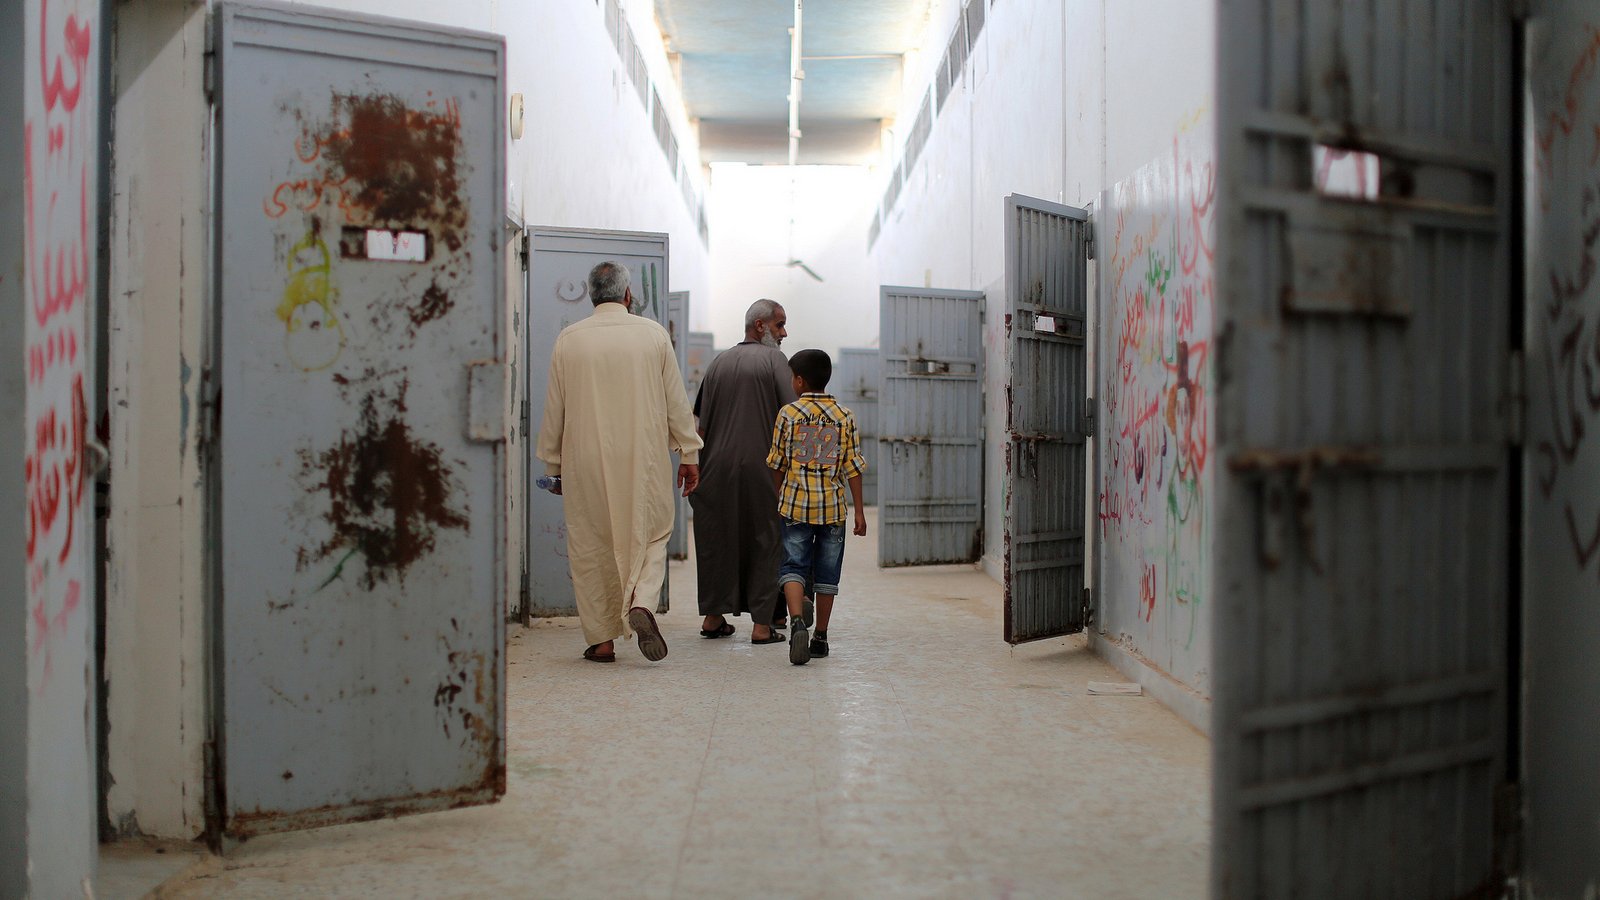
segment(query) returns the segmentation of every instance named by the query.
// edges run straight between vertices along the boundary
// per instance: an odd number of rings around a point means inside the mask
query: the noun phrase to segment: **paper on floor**
[[[1090,681],[1088,685],[1088,695],[1142,695],[1142,686],[1136,683],[1100,682]]]

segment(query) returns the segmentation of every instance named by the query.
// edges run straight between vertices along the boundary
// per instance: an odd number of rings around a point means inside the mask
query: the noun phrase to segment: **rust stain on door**
[[[336,444],[321,451],[301,450],[301,475],[309,493],[327,496],[328,508],[325,518],[334,533],[316,548],[302,548],[298,556],[300,569],[338,555],[339,559],[323,586],[340,577],[345,562],[358,553],[367,567],[360,581],[370,591],[379,581],[402,580],[411,565],[435,549],[438,529],[470,527],[466,511],[453,508],[451,501],[457,482],[438,445],[416,437],[405,418],[404,381],[397,401],[376,390],[364,396],[358,426],[344,431]]]

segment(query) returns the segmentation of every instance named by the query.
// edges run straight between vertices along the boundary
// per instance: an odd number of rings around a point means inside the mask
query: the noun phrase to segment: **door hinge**
[[[215,95],[216,89],[216,50],[215,23],[213,14],[208,12],[204,29],[203,50],[203,88],[206,100],[208,104],[214,105],[216,101]]]
[[[1096,257],[1094,221],[1092,218],[1085,224],[1084,250],[1085,260],[1094,260]]]
[[[1082,433],[1086,436],[1093,436],[1096,432],[1096,423],[1097,405],[1094,397],[1086,397],[1083,402],[1083,420]]]
[[[1518,884],[1522,861],[1524,815],[1520,784],[1516,782],[1507,782],[1499,786],[1495,792],[1494,815],[1494,862],[1508,889],[1505,896],[1519,897]]]
[[[1083,613],[1082,618],[1085,628],[1094,622],[1095,607],[1094,594],[1092,587],[1084,587],[1082,591],[1082,607]]]
[[[520,239],[520,262],[522,271],[528,271],[530,255],[530,236],[525,232]]]
[[[1513,446],[1521,447],[1525,439],[1527,394],[1526,387],[1526,357],[1521,349],[1511,350],[1508,359],[1505,418],[1507,430],[1507,440]]]
[[[530,427],[531,409],[529,397],[523,397],[521,401],[520,418],[519,426],[520,430],[519,434],[522,439],[526,440]]]

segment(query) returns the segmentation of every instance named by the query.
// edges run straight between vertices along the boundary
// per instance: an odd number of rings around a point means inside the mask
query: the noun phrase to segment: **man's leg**
[[[658,661],[667,655],[667,645],[652,612],[657,603],[666,574],[666,554],[667,536],[642,547],[643,558],[638,577],[628,594],[628,608],[625,612],[626,627],[636,636],[641,653],[650,661]]]

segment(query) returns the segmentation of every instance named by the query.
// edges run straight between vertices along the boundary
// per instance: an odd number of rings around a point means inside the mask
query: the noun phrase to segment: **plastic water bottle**
[[[562,477],[558,476],[542,475],[537,478],[535,484],[539,489],[549,491],[560,486]]]

